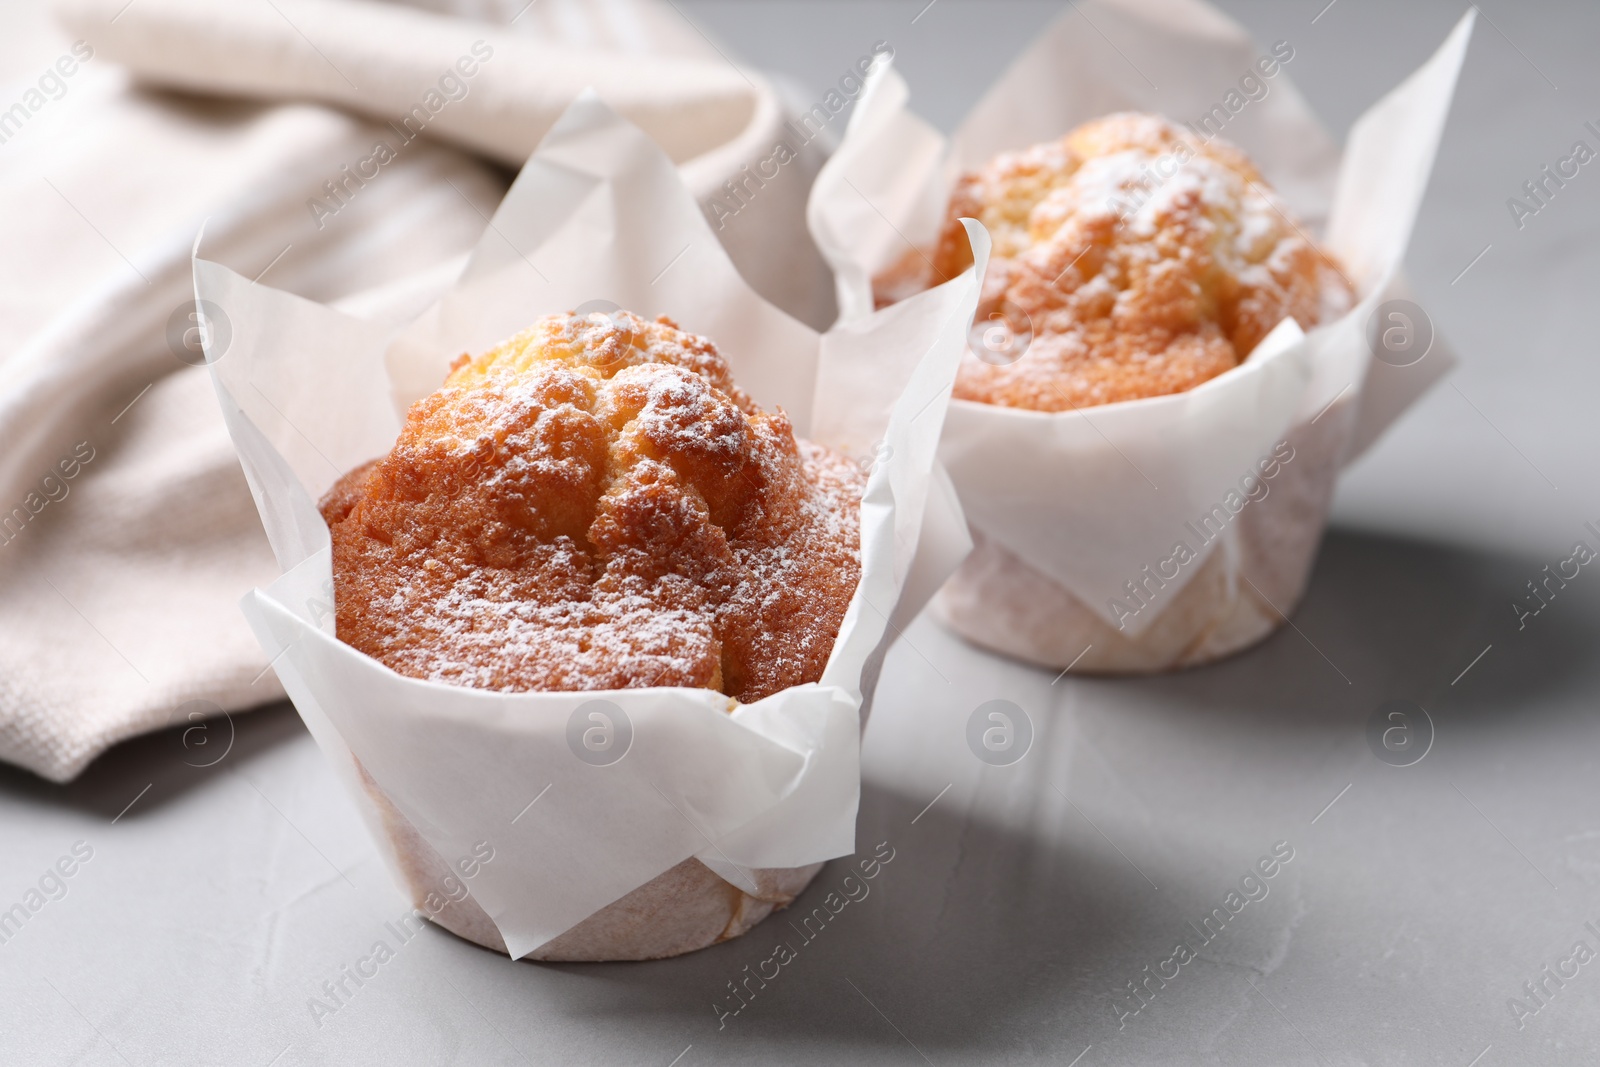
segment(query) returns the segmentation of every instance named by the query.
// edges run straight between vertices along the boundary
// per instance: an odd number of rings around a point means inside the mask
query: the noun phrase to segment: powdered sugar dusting
[[[819,446],[796,440],[784,414],[759,411],[734,385],[713,345],[670,326],[619,313],[612,316],[551,316],[481,358],[459,363],[443,388],[415,405],[395,449],[383,460],[346,476],[322,502],[334,539],[338,636],[405,674],[463,685],[509,690],[574,690],[662,685],[708,686],[746,701],[820,677],[859,575],[859,500],[865,478],[854,464]]]
[[[971,262],[960,217],[976,216],[996,235],[979,315],[1026,326],[1032,343],[1015,361],[982,361],[969,353],[958,374],[956,397],[1051,412],[1186,390],[1237,365],[1286,316],[1309,328],[1349,306],[1352,291],[1331,259],[1309,241],[1245,156],[1222,140],[1205,140],[1158,116],[1124,113],[1087,123],[1060,140],[1003,155],[956,183],[933,269],[948,278]]]

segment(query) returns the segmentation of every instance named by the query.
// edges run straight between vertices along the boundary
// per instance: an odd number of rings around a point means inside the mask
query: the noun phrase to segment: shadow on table
[[[1600,573],[1579,572],[1538,615],[1519,621],[1513,602],[1531,600],[1527,583],[1545,577],[1542,568],[1568,554],[1543,559],[1471,550],[1385,535],[1336,530],[1326,536],[1305,596],[1287,624],[1247,653],[1206,667],[1135,682],[1203,714],[1258,721],[1262,728],[1276,730],[1342,725],[1364,718],[1387,699],[1407,699],[1464,724],[1491,721],[1513,709],[1541,703],[1543,698],[1583,691],[1595,683],[1595,649],[1600,647]]]
[[[1143,943],[1180,923],[1168,904],[1125,867],[1105,869],[1103,857],[1077,854],[1062,841],[1042,841],[936,805],[918,818],[927,801],[868,785],[863,790],[855,857],[831,861],[798,901],[741,938],[676,959],[643,963],[507,965],[502,978],[524,985],[530,1002],[542,1002],[572,1020],[614,1027],[625,1017],[641,1028],[678,1030],[708,1058],[755,1056],[775,1042],[804,1041],[815,1050],[835,1047],[853,1063],[867,1050],[920,1049],[1024,1047],[1029,1038],[1008,1020],[1038,1019],[1068,997],[1110,1001],[1111,983],[1094,962],[1126,958],[1128,943]],[[857,864],[876,852],[894,856],[871,881],[859,881]],[[781,942],[794,954],[787,963],[768,962]],[[861,898],[841,906],[848,887]],[[763,983],[746,975],[778,973]],[[829,894],[838,913],[827,919]],[[743,1008],[728,984],[738,984]],[[535,1040],[536,1022],[525,1037]]]
[[[247,765],[253,758],[305,733],[305,727],[290,703],[282,702],[195,723],[176,726],[122,742],[99,757],[76,779],[64,785],[54,784],[22,769],[0,764],[0,792],[45,803],[59,803],[110,821],[118,817],[135,797],[139,799],[128,818],[149,812],[220,773]]]

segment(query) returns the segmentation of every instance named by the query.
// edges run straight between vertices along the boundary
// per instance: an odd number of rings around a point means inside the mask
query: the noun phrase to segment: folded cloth
[[[204,0],[58,0],[56,11],[71,34],[90,39],[99,53],[150,82],[207,92],[277,99],[295,97],[331,103],[439,137],[518,167],[576,94],[587,86],[595,88],[611,107],[648,133],[679,164],[737,138],[753,116],[758,89],[731,64],[649,55],[632,55],[559,41],[532,39],[481,23],[360,0],[262,0],[223,4]]]
[[[518,168],[578,92],[592,86],[612,108],[646,131],[682,168],[686,182],[700,202],[731,198],[739,205],[737,224],[719,225],[718,234],[740,271],[763,296],[820,330],[833,323],[832,277],[816,252],[804,222],[804,198],[823,157],[819,146],[789,146],[800,158],[768,178],[765,166],[778,143],[795,139],[782,126],[788,116],[765,78],[740,68],[670,4],[652,0],[421,0],[443,10],[467,11],[502,25],[363,0],[135,0],[56,0],[56,11],[70,32],[91,42],[99,57],[124,66],[149,85],[270,100],[316,100],[382,120],[380,139],[396,153],[420,132]],[[346,173],[333,172],[322,212],[356,184]],[[347,161],[359,178],[374,152]],[[743,172],[747,165],[763,173],[760,179]]]
[[[459,268],[505,188],[506,172],[488,160],[515,160],[536,138],[543,107],[583,86],[507,69],[558,53],[564,35],[587,43],[584,56],[611,69],[607,85],[640,108],[633,117],[666,139],[701,198],[771,151],[784,115],[764,80],[736,71],[673,11],[643,0],[594,7],[544,0],[517,25],[526,43],[491,25],[362,3],[264,3],[300,23],[274,39],[252,4],[198,6],[182,0],[138,0],[119,15],[87,0],[62,5],[75,37],[46,42],[36,67],[0,71],[0,190],[11,208],[0,220],[0,516],[0,758],[64,782],[116,740],[201,715],[240,710],[283,695],[237,608],[239,596],[278,573],[194,346],[202,328],[225,338],[227,322],[195,320],[189,255],[204,223],[204,255],[293,292],[399,322],[422,309]],[[719,235],[750,282],[796,316],[824,325],[831,312],[828,276],[804,234],[803,208],[815,158],[794,163]],[[476,40],[493,42],[467,93],[441,107],[414,139],[349,111],[396,119],[391,101],[418,101]],[[617,56],[665,39],[676,52],[649,60],[671,108],[650,110],[648,86],[634,84]],[[152,91],[110,61],[128,41],[138,78],[158,81],[152,56],[192,63],[186,94]],[[376,94],[364,103],[327,90],[326,71],[296,52],[311,42]],[[348,180],[381,142],[394,150],[359,183]],[[317,36],[336,23],[345,46]],[[475,0],[475,12],[496,15],[494,0]],[[566,59],[546,69],[575,77]],[[670,34],[640,31],[677,23]],[[290,58],[275,69],[272,49]]]

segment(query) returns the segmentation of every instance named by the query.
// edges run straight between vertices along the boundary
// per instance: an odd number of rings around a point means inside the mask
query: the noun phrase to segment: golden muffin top
[[[1043,411],[1056,411],[1187,390],[1236,365],[1287,315],[1306,329],[1345,311],[1352,291],[1333,260],[1313,243],[1241,151],[1219,140],[1208,141],[1158,116],[1122,112],[1085,124],[1061,139],[1001,156],[957,181],[932,264],[933,271],[950,278],[972,263],[960,217],[976,217],[989,229],[995,244],[970,350],[960,369],[954,395],[964,399]]]
[[[795,437],[786,414],[763,412],[736,386],[716,346],[662,318],[653,322],[622,312],[551,315],[477,358],[460,357],[441,388],[413,405],[391,453],[342,477],[320,504],[332,534],[337,637],[405,675],[501,690],[589,690],[659,685],[710,687],[746,702],[820,677],[859,577],[859,502],[865,478],[854,462]]]

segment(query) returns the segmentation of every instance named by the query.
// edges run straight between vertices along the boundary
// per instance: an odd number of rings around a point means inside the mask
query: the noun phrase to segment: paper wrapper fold
[[[1408,296],[1399,268],[1432,165],[1474,20],[1470,10],[1432,57],[1356,122],[1342,157],[1288,79],[1290,60],[1262,78],[1256,49],[1243,29],[1199,0],[1084,0],[1068,9],[996,84],[950,141],[908,110],[909,89],[893,69],[874,71],[853,114],[842,145],[816,179],[807,220],[835,275],[842,320],[866,319],[874,307],[873,282],[913,250],[932,250],[954,180],[1000,153],[1059,138],[1077,125],[1119,110],[1147,111],[1194,123],[1233,93],[1220,135],[1246,150],[1270,183],[1339,260],[1359,297],[1350,312],[1305,334],[1287,319],[1237,367],[1187,392],[1052,414],[953,400],[940,449],[977,545],[935,601],[935,612],[962,634],[982,645],[1043,665],[1102,671],[1154,671],[1206,662],[1251,645],[1279,626],[1303,593],[1338,473],[1454,363],[1441,339],[1406,367],[1374,360],[1367,332],[1381,303]],[[1246,74],[1267,91],[1248,100],[1237,89]],[[1262,479],[1260,466],[1291,450],[1293,456]],[[1211,527],[1194,524],[1222,510]]]
[[[860,733],[892,617],[918,609],[968,548],[957,509],[935,472],[937,440],[988,248],[987,234],[971,225],[977,268],[887,313],[818,334],[759,299],[735,271],[665,153],[590,93],[567,111],[526,164],[454,287],[416,321],[398,332],[254,283],[215,263],[195,259],[196,297],[222,313],[208,355],[220,403],[284,575],[244,598],[243,608],[297,709],[356,797],[399,882],[420,906],[450,872],[470,867],[469,898],[427,913],[452,930],[518,958],[615,959],[675,955],[739,933],[804,887],[820,862],[853,851]],[[799,433],[856,457],[875,457],[862,504],[862,577],[821,680],[743,706],[714,691],[681,688],[518,694],[460,688],[401,676],[334,639],[329,536],[314,503],[344,471],[390,450],[408,404],[439,386],[456,354],[480,351],[537,319],[599,299],[712,337],[756,402],[788,411]],[[605,699],[625,715],[632,741],[616,762],[594,767],[568,749],[568,720],[581,704]]]

